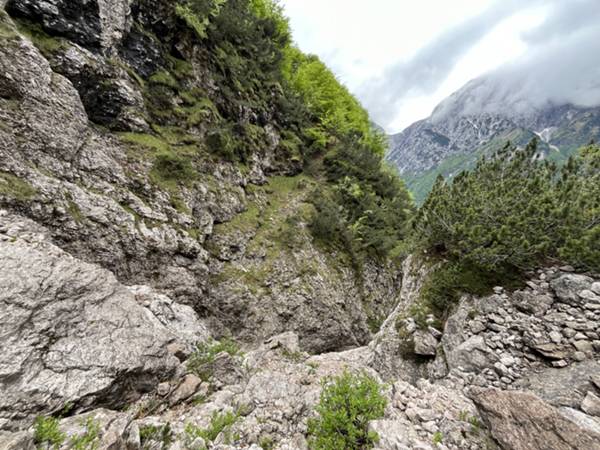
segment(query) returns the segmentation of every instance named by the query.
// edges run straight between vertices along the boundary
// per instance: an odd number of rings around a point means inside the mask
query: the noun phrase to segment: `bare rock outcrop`
[[[41,23],[44,29],[66,37],[76,42],[98,49],[108,49],[122,38],[128,26],[129,0],[96,0],[90,1],[76,0],[52,0],[41,2],[33,0],[8,0],[6,7],[10,13],[19,16]]]
[[[0,302],[3,306],[0,315],[0,392],[0,428],[12,428],[36,415],[60,410],[68,404],[75,409],[84,409],[95,403],[118,407],[136,399],[141,393],[153,390],[159,381],[174,376],[180,361],[168,351],[169,345],[178,342],[189,347],[192,341],[201,341],[207,339],[207,331],[191,308],[177,305],[158,295],[145,307],[131,290],[119,283],[111,273],[99,267],[79,261],[49,242],[47,230],[26,219],[0,211]],[[156,303],[171,307],[169,315],[156,310]],[[181,323],[188,325],[181,328],[184,336],[177,335]]]
[[[501,391],[496,389],[481,389],[472,391],[472,397],[490,428],[491,434],[505,450],[540,450],[544,449],[563,450],[595,450],[600,449],[600,435],[583,429],[575,423],[564,416],[556,409],[552,407],[534,395],[529,393]]]

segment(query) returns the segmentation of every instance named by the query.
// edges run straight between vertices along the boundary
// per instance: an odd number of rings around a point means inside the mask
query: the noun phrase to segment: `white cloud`
[[[470,80],[490,71],[506,66],[515,71],[525,66],[529,56],[537,61],[549,62],[553,48],[571,61],[573,68],[564,67],[539,88],[575,90],[581,99],[590,83],[577,83],[577,89],[559,81],[573,79],[566,75],[577,67],[591,69],[571,53],[579,51],[573,47],[570,54],[565,47],[576,43],[574,38],[565,44],[564,35],[576,34],[578,28],[595,25],[595,30],[599,30],[597,13],[600,9],[600,0],[452,0],[421,0],[417,2],[400,2],[396,0],[372,0],[368,2],[353,0],[284,0],[283,3],[290,18],[296,41],[304,51],[318,54],[350,89],[358,95],[376,121],[394,133],[417,120],[426,117],[439,102]],[[592,41],[577,42],[589,51],[594,50]],[[535,86],[535,78],[527,79]]]
[[[443,29],[458,23],[465,18],[479,13],[494,0],[420,0],[407,7],[407,3],[394,0],[372,0],[368,3],[360,0],[281,0],[290,19],[295,39],[303,51],[319,55],[351,89],[355,89],[366,80],[383,72],[388,65],[396,61],[409,59],[415,52]]]

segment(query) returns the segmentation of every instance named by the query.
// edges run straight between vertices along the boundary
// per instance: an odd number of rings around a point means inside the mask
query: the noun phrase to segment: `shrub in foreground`
[[[346,372],[339,376],[325,381],[319,403],[316,408],[318,417],[310,420],[308,426],[310,448],[317,450],[360,450],[372,448],[378,439],[377,435],[368,431],[369,422],[383,417],[387,401],[382,394],[382,388],[374,378],[364,373],[356,375]]]

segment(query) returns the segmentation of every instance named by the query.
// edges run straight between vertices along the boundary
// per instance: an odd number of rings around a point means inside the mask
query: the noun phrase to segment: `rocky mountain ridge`
[[[436,264],[413,255],[400,267],[391,261],[365,260],[360,268],[343,251],[324,247],[311,236],[308,218],[319,179],[300,169],[298,154],[283,152],[282,106],[259,108],[225,91],[203,48],[191,37],[166,0],[80,2],[9,0],[0,11],[0,304],[0,449],[36,449],[308,449],[307,428],[327,376],[365,372],[381,383],[388,406],[383,417],[368,424],[380,436],[376,449],[544,449],[600,449],[600,381],[597,377],[600,348],[600,276],[576,274],[568,267],[545,268],[530,274],[527,286],[514,292],[498,287],[494,296],[464,297],[442,327],[430,316],[423,325],[412,318],[411,310],[420,303],[420,290]],[[199,85],[241,124],[262,123],[258,148],[242,163],[203,150],[215,125],[210,120],[216,113],[204,96],[200,105],[194,95]],[[174,182],[172,172],[195,175]]]
[[[390,137],[390,149],[387,159],[397,167],[419,201],[423,201],[439,173],[450,178],[463,170],[472,167],[480,156],[501,148],[508,142],[523,147],[533,138],[537,137],[542,156],[560,162],[564,161],[579,148],[600,137],[600,107],[580,107],[569,104],[553,104],[535,105],[525,99],[516,100],[509,95],[503,96],[496,86],[483,77],[472,81],[438,105],[429,118],[415,123],[400,133]]]
[[[600,381],[597,377],[600,351],[600,278],[572,274],[567,267],[539,270],[521,291],[507,292],[500,287],[489,297],[464,297],[442,330],[420,328],[405,313],[418,301],[421,285],[431,267],[414,258],[407,260],[402,270],[405,274],[398,304],[369,345],[351,350],[310,356],[300,345],[297,333],[283,333],[242,354],[219,353],[209,364],[210,377],[203,380],[187,372],[185,363],[196,339],[207,339],[207,330],[194,312],[145,287],[114,288],[106,271],[86,265],[74,265],[71,257],[47,242],[47,234],[33,222],[2,213],[2,273],[9,277],[15,272],[10,265],[34,261],[29,252],[35,252],[43,265],[57,268],[46,274],[33,263],[22,269],[35,287],[36,274],[43,280],[46,304],[36,303],[32,314],[24,314],[14,327],[21,330],[21,338],[9,342],[15,356],[29,355],[24,348],[39,352],[42,335],[53,340],[37,358],[28,357],[27,361],[44,361],[46,368],[40,372],[27,365],[28,383],[5,389],[3,426],[11,428],[34,412],[71,399],[74,410],[89,410],[60,420],[60,428],[68,439],[85,433],[90,419],[98,428],[99,448],[209,448],[220,449],[265,448],[306,449],[306,422],[318,397],[322,379],[346,370],[365,371],[390,386],[384,391],[389,403],[384,418],[370,424],[380,437],[377,449],[519,449],[542,448],[550,442],[555,449],[600,449]],[[34,448],[31,431],[0,432],[0,444],[9,449]],[[228,425],[209,442],[193,433],[195,429],[210,429],[216,417],[230,417]],[[68,288],[80,290],[76,302],[92,309],[87,312],[65,308],[59,298],[74,299]],[[85,277],[85,291],[73,285],[73,273],[71,267]],[[59,328],[47,328],[48,316],[69,335],[56,339]],[[115,306],[123,310],[129,320],[115,323]],[[144,393],[139,400],[125,395],[133,389]],[[56,315],[59,310],[73,311],[69,318]],[[107,297],[96,282],[115,293]],[[22,298],[41,298],[30,290]],[[12,292],[3,292],[3,302],[11,300]],[[127,403],[125,413],[116,407]],[[69,347],[77,342],[78,352]],[[35,333],[26,328],[37,325]]]

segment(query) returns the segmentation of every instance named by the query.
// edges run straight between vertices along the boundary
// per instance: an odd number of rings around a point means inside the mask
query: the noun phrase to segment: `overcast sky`
[[[600,102],[600,0],[420,0],[416,2],[388,0],[281,0],[290,19],[295,40],[303,51],[319,55],[369,110],[373,119],[389,132],[397,132],[414,122],[428,116],[439,102],[470,80],[484,74],[492,74],[499,80],[501,75],[506,82],[501,85],[516,87],[540,102],[551,100],[570,101],[586,104]]]

